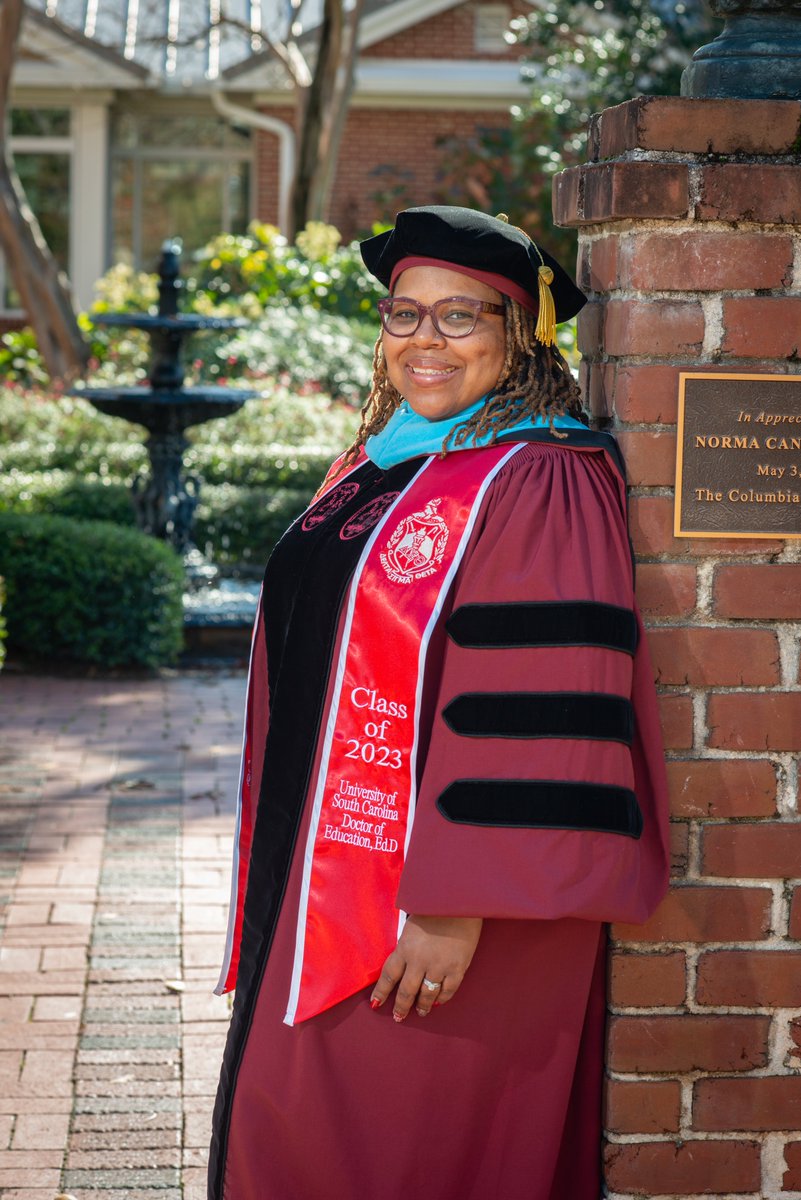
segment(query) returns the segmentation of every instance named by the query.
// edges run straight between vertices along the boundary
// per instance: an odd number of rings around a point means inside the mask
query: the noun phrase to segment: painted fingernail
[[[379,1008],[381,1004],[380,1000],[376,998],[370,999],[370,1005],[371,1009],[375,1010]]]
[[[438,1001],[434,1001],[432,1007],[438,1007],[440,1006],[440,1002]]]
[[[396,1012],[393,1012],[393,1020],[397,1023],[402,1023],[405,1018],[403,1014],[400,1014]]]
[[[421,1017],[425,1017],[428,1013],[429,1010],[417,1007],[416,1010],[417,1014]]]

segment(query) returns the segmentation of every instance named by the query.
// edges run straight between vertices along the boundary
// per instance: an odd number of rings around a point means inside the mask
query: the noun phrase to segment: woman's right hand
[[[456,993],[473,958],[483,925],[483,918],[439,917],[412,915],[407,919],[395,950],[387,958],[371,995],[371,1007],[381,1007],[395,988],[393,1017],[396,1022],[403,1022],[413,1006],[419,1016],[427,1016],[433,1006],[447,1004]]]

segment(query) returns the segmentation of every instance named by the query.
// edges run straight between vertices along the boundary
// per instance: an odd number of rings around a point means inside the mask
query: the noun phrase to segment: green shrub
[[[80,522],[61,517],[0,513],[0,571],[6,580],[9,647],[15,651],[42,660],[63,660],[110,667],[135,665],[153,667],[172,662],[182,646],[182,562],[170,547],[141,533],[102,522]]]
[[[320,222],[312,222],[297,236],[295,245],[290,244],[274,226],[252,222],[246,235],[223,234],[214,239],[199,253],[187,280],[187,291],[207,294],[210,303],[220,305],[233,300],[247,306],[250,298],[263,307],[277,303],[307,304],[347,316],[363,316],[374,311],[375,301],[386,291],[365,269],[357,244],[341,245],[340,235],[334,227]]]
[[[213,379],[244,380],[257,387],[264,383],[271,392],[276,381],[295,392],[308,392],[310,387],[355,406],[361,406],[369,391],[372,375],[372,362],[377,329],[376,322],[350,319],[334,313],[320,312],[309,305],[272,307],[265,310],[253,324],[233,337],[219,334],[209,335],[198,351],[197,367],[200,374]]]
[[[79,520],[103,520],[130,527],[134,526],[135,518],[129,487],[123,483],[95,477],[79,477],[70,472],[60,470],[25,473],[14,470],[0,478],[0,512],[34,513],[63,516]]]
[[[217,564],[262,566],[273,546],[288,526],[307,505],[324,471],[310,473],[305,487],[241,487],[226,482],[218,485],[203,482],[195,518],[194,538],[197,545]],[[0,480],[0,512],[62,516],[84,521],[104,521],[130,528],[136,526],[129,486],[97,478],[84,480],[62,470],[27,474],[16,472]]]
[[[188,468],[210,483],[316,489],[332,459],[352,441],[358,420],[354,411],[332,401],[329,396],[312,391],[298,396],[282,388],[268,398],[253,398],[232,416],[189,430],[190,448],[184,457]],[[0,474],[66,471],[89,478],[127,482],[148,466],[142,427],[96,412],[86,400],[0,386]]]
[[[333,345],[338,365],[333,376],[333,394],[349,398],[361,392],[377,329],[376,300],[386,292],[364,268],[357,244],[341,245],[338,230],[319,222],[310,223],[291,246],[275,227],[253,222],[247,235],[220,234],[195,256],[195,262],[184,263],[184,309],[206,315],[244,317],[269,330],[275,324],[280,345],[260,358],[260,345],[249,355],[246,341],[232,360],[219,333],[211,331],[194,335],[188,347],[187,383],[231,377],[231,369],[237,377],[265,381],[276,358],[281,361],[280,371],[292,385],[309,379],[326,388],[332,376],[328,357]],[[156,312],[157,278],[118,263],[98,282],[96,302],[79,319],[95,360],[88,379],[91,383],[133,385],[146,377],[150,341],[142,331],[94,324],[92,317],[109,312]],[[0,377],[30,386],[47,386],[47,376],[31,328],[0,335]],[[298,309],[299,336],[293,341],[291,332],[281,333],[291,324]],[[308,312],[316,313],[318,324],[309,326]],[[353,336],[353,349],[337,344]],[[311,366],[316,345],[316,370]]]
[[[203,485],[195,518],[194,538],[197,545],[216,563],[223,565],[248,565],[262,568],[273,547],[293,520],[303,511],[310,501],[313,490],[245,488],[225,484],[218,486]]]

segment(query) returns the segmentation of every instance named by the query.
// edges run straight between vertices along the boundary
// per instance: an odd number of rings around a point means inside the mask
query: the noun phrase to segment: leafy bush
[[[374,312],[375,300],[386,292],[366,270],[356,242],[343,247],[338,230],[321,222],[312,222],[298,235],[293,247],[274,226],[252,222],[245,236],[221,234],[196,256],[196,264],[187,283],[187,290],[206,293],[211,303],[218,305],[227,303],[234,297],[247,306],[250,298],[262,307],[278,303],[303,304],[349,316],[366,316]]]
[[[81,522],[59,517],[0,513],[0,569],[6,581],[9,647],[24,655],[114,667],[133,665],[154,667],[173,661],[181,647],[183,618],[182,609],[183,568],[179,557],[166,545],[141,533],[100,522]]]
[[[243,336],[235,353],[230,350],[230,338],[213,331],[193,335],[186,365],[189,385],[205,378],[254,380],[270,391],[280,374],[291,387],[312,382],[351,402],[360,401],[369,373],[372,349],[378,326],[374,303],[384,290],[365,269],[356,243],[341,247],[338,230],[321,223],[310,223],[291,246],[274,227],[253,222],[246,236],[219,235],[184,268],[185,309],[205,315],[245,317],[254,323],[254,346]],[[92,317],[109,312],[154,312],[157,304],[157,276],[117,264],[98,282],[96,303],[79,319],[94,356],[88,383],[131,385],[141,382],[147,374],[149,341],[142,331],[93,324]],[[32,330],[26,329],[0,336],[0,376],[31,386],[48,383]],[[275,328],[276,346],[272,347],[269,334]]]
[[[352,441],[357,421],[356,414],[317,391],[295,396],[283,387],[267,399],[252,398],[233,416],[189,430],[190,448],[184,457],[188,468],[210,483],[277,487],[287,486],[312,491],[318,486],[333,457]],[[0,476],[20,472],[23,484],[33,473],[63,471],[91,478],[127,483],[148,464],[142,427],[98,413],[85,399],[26,391],[17,386],[0,388]]]
[[[197,545],[218,565],[262,567],[273,546],[290,523],[307,505],[325,469],[314,473],[314,482],[303,488],[240,487],[225,483],[218,485],[203,484],[195,520],[194,536]],[[125,484],[97,478],[82,479],[62,470],[27,474],[17,473],[0,480],[0,513],[9,512],[63,516],[85,521],[105,521],[128,528],[134,527],[135,519],[129,489]]]
[[[234,336],[209,336],[203,349],[204,359],[198,359],[195,364],[201,373],[217,379],[223,375],[228,381],[242,379],[257,387],[262,380],[269,386],[275,380],[294,391],[305,390],[312,386],[352,405],[361,405],[370,389],[373,353],[378,327],[372,322],[349,319],[334,313],[321,313],[309,305],[299,306],[273,307],[265,310],[256,324]]]
[[[194,537],[197,545],[217,564],[262,568],[272,548],[292,521],[303,511],[310,500],[314,490],[289,488],[271,490],[254,487],[244,488],[226,484],[215,487],[204,485],[195,517]]]
[[[78,477],[67,471],[56,470],[31,473],[13,471],[0,478],[0,512],[30,513],[63,516],[78,520],[103,520],[131,528],[136,523],[129,489],[125,484],[107,479]]]

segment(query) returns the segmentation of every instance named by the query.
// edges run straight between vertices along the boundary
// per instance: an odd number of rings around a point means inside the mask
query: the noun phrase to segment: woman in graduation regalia
[[[585,298],[545,251],[501,219],[458,208],[432,207],[402,211],[394,228],[363,243],[364,262],[391,294],[379,304],[383,329],[376,349],[374,382],[356,442],[333,467],[315,501],[278,543],[268,565],[253,642],[228,948],[219,990],[237,989],[214,1120],[209,1200],[596,1200],[600,1192],[600,1110],[605,1002],[605,922],[645,920],[664,894],[667,872],[665,787],[652,677],[634,597],[622,464],[611,436],[586,429],[574,380],[554,344],[554,325],[578,312]]]

